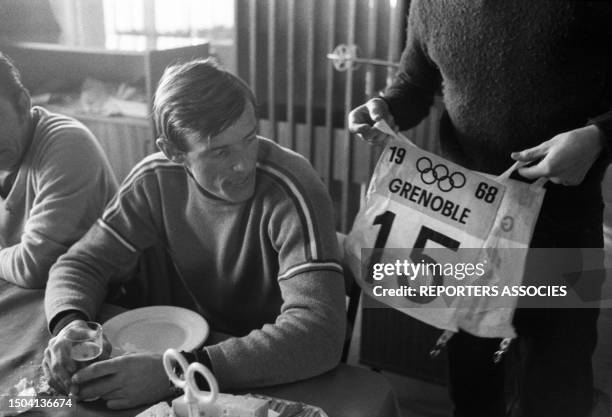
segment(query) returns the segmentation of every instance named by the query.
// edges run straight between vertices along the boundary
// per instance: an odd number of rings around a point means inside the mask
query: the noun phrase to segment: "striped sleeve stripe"
[[[290,196],[295,202],[305,230],[305,239],[306,259],[317,259],[321,256],[317,242],[317,237],[314,226],[313,214],[303,193],[299,188],[294,180],[286,173],[275,167],[258,162],[257,167],[270,174],[279,181],[284,188],[288,191]]]
[[[161,152],[157,152],[159,153],[152,154],[146,157],[137,164],[130,172],[124,180],[123,183],[129,183],[133,182],[133,179],[146,171],[155,167],[159,165],[176,166],[178,165],[172,162],[165,157]]]
[[[132,252],[136,252],[138,251],[135,246],[134,246],[124,238],[115,230],[105,222],[103,220],[99,219],[98,219],[97,223],[99,226],[110,234],[129,250]]]
[[[343,268],[339,263],[335,262],[310,262],[308,263],[300,264],[290,268],[286,271],[278,276],[278,280],[286,279],[291,277],[297,274],[312,270],[332,270],[343,274]]]
[[[148,172],[160,167],[170,167],[168,166],[176,167],[177,165],[170,161],[163,159],[153,159],[148,161],[146,160],[142,162],[140,166],[136,167],[126,178],[123,182],[120,188],[116,194],[111,204],[106,209],[102,217],[106,219],[119,209],[120,197],[128,190],[129,190],[137,179]]]

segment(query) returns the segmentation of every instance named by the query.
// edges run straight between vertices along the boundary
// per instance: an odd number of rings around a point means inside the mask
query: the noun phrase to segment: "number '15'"
[[[456,252],[460,245],[460,242],[432,229],[422,225],[419,233],[415,241],[409,257],[415,263],[438,264],[436,260],[424,253],[424,249],[428,241],[435,242]],[[368,265],[366,280],[367,283],[372,283],[373,270],[374,264],[379,263],[382,257],[382,250],[385,246],[389,236],[396,215],[391,211],[387,211],[375,217],[373,225],[381,225],[375,241],[374,249]],[[423,296],[417,295],[413,297],[407,295],[406,298],[416,303],[425,304],[432,301],[437,297],[431,296]],[[443,276],[435,274],[430,286],[437,286],[443,284]],[[408,286],[410,282],[408,279]]]

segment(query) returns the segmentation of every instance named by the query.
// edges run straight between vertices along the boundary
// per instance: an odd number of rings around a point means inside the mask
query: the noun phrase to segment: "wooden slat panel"
[[[249,5],[249,25],[248,29],[249,33],[249,82],[251,89],[255,92],[257,92],[257,82],[256,84],[257,76],[257,29],[258,31],[257,22],[257,0],[250,0]]]
[[[328,172],[330,164],[329,155],[330,157],[332,141],[328,140],[328,131],[326,126],[314,126],[314,139],[317,144],[319,144],[315,149],[312,162],[315,169],[323,180],[325,184],[329,187],[329,178],[325,176],[325,172]]]
[[[351,136],[347,129],[345,129],[345,140],[341,148],[341,152],[346,156],[346,164],[343,168],[341,179],[342,183],[341,210],[341,220],[340,229],[343,233],[348,231],[349,221],[348,215],[349,211],[350,197],[351,167],[352,143]],[[347,17],[348,21],[347,43],[351,45],[355,43],[356,9],[357,5],[356,0],[349,0],[348,11]],[[353,87],[353,71],[347,71],[346,75],[345,92],[345,112],[344,117],[345,123],[348,118],[348,114],[353,105],[352,101]]]
[[[294,128],[295,120],[294,102],[295,90],[294,80],[295,68],[295,56],[294,52],[295,44],[295,0],[288,0],[288,23],[287,46],[287,115],[288,129],[287,133],[290,146],[294,150],[296,145],[295,138],[295,132]]]
[[[366,57],[372,58],[376,57],[377,51],[377,11],[378,9],[376,0],[368,0],[367,32]],[[374,95],[375,87],[375,73],[376,67],[369,63],[366,68],[364,89],[366,97],[371,97]]]
[[[335,154],[333,151],[334,138],[333,113],[333,103],[334,69],[332,64],[329,60],[326,65],[325,101],[325,125],[326,129],[325,142],[326,144],[325,149],[328,153],[327,158],[323,158],[320,172],[329,189],[333,173],[332,170],[332,163]],[[328,17],[327,50],[332,51],[335,45],[335,34],[336,4],[336,0],[328,0],[329,8],[327,13]]]
[[[300,123],[295,126],[296,132],[297,146],[295,150],[304,156],[310,159],[309,156],[311,150],[309,137],[311,130],[311,126],[304,124]]]
[[[277,122],[277,130],[278,138],[277,143],[283,146],[293,149],[293,147],[290,141],[290,136],[289,131],[295,131],[295,126],[286,122]],[[261,130],[261,123],[260,128]]]
[[[398,62],[400,57],[402,47],[401,43],[402,33],[406,16],[405,3],[400,0],[398,1],[392,1],[389,10],[390,21],[389,28],[389,38],[387,54],[387,60],[393,62]],[[396,70],[392,66],[387,69],[387,84],[389,84]]]
[[[105,120],[97,121],[93,118],[80,119],[94,134],[108,158],[112,168],[118,181],[121,182],[136,164],[146,156],[157,151],[152,139],[153,133],[150,127],[141,125],[122,123],[111,123]]]
[[[268,0],[268,46],[267,69],[268,77],[267,84],[268,90],[267,94],[268,98],[268,119],[270,122],[270,138],[277,141],[276,126],[276,85],[275,72],[276,64],[275,60],[276,48],[276,19],[275,15],[276,9],[276,0]]]
[[[305,139],[308,143],[308,152],[305,156],[309,159],[312,159],[313,125],[313,115],[314,73],[315,59],[314,52],[315,34],[314,32],[315,28],[314,11],[315,1],[311,0],[307,4],[307,28],[308,26],[306,45],[306,119],[306,135]]]
[[[333,180],[344,182],[345,169],[348,165],[349,154],[344,151],[348,146],[347,142],[352,140],[346,133],[345,129],[333,129],[334,136],[333,141],[333,152],[336,157],[333,161],[332,171],[333,173]]]
[[[271,136],[272,131],[271,122],[270,124],[269,120],[264,119],[260,119],[259,122],[259,134],[267,138],[272,138],[272,134]]]
[[[372,58],[376,58],[378,50],[377,37],[377,24],[378,20],[377,16],[378,6],[381,4],[375,0],[368,0],[368,32],[367,37],[366,56]],[[355,161],[355,169],[361,168],[360,172],[355,174],[363,181],[367,182],[378,158],[378,152],[376,152],[379,148],[368,147],[366,152],[359,153],[360,160]],[[376,84],[376,72],[378,68],[373,65],[368,65],[365,74],[365,94],[367,99],[375,96]]]
[[[381,147],[373,147],[364,141],[353,137],[353,145],[352,166],[351,181],[356,184],[361,183],[368,183],[371,176],[372,170],[370,166],[367,162],[369,161],[374,150]]]

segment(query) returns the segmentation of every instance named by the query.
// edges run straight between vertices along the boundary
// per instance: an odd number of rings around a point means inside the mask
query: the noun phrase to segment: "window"
[[[107,46],[132,49],[142,49],[149,46],[161,48],[178,46],[196,42],[204,38],[211,41],[212,46],[230,46],[233,42],[234,14],[234,1],[204,0],[104,0],[105,29]]]

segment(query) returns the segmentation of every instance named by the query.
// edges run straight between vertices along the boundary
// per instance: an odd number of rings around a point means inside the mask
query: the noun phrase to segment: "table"
[[[271,387],[255,389],[250,392],[311,404],[321,408],[331,417],[395,417],[399,416],[396,398],[389,383],[382,375],[362,368],[342,364],[333,370],[320,376],[303,381]],[[4,394],[23,377],[29,377],[39,370],[43,352],[49,340],[43,304],[44,290],[29,290],[18,287],[0,279],[0,395]],[[134,409],[115,411],[107,410],[102,402],[79,403],[76,408],[41,412],[28,412],[22,416],[41,416],[64,417],[72,416],[87,417],[132,417],[149,406]],[[107,318],[122,311],[116,307],[107,305],[103,309],[101,315]]]

